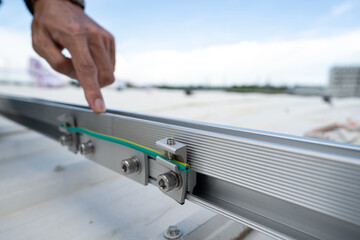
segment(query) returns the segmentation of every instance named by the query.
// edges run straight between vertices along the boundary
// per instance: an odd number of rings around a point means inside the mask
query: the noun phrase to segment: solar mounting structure
[[[109,110],[103,114],[94,114],[88,107],[36,99],[0,95],[0,113],[10,119],[59,141],[71,151],[85,155],[88,159],[126,176],[143,185],[153,184],[159,187],[159,194],[165,194],[181,204],[190,201],[276,238],[283,239],[360,239],[360,150],[359,146],[247,129],[119,111]]]

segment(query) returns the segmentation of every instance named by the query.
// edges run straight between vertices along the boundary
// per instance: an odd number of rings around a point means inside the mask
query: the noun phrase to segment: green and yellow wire
[[[66,128],[69,132],[74,132],[81,133],[97,138],[126,146],[127,147],[131,148],[144,153],[152,157],[157,158],[155,157],[160,157],[177,165],[180,170],[187,172],[190,170],[190,165],[185,163],[180,162],[172,159],[170,159],[165,155],[160,152],[142,145],[133,142],[120,138],[100,133],[89,130],[85,128],[73,127],[69,126],[65,126],[61,124],[60,127]]]

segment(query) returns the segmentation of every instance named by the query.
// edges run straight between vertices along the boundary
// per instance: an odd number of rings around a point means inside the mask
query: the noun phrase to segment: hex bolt
[[[79,149],[81,154],[83,155],[87,155],[93,153],[95,149],[94,143],[92,141],[88,141],[88,142],[80,144]]]
[[[164,231],[163,235],[165,239],[173,240],[180,239],[180,238],[182,235],[182,231],[176,226],[169,226],[167,230],[165,231]]]
[[[73,144],[73,139],[71,135],[63,135],[59,137],[60,144],[63,146],[69,146]]]
[[[170,137],[172,138],[168,138],[167,141],[167,145],[175,145],[176,142],[175,142],[174,138]]]
[[[172,189],[180,187],[181,183],[180,177],[175,172],[171,171],[168,172],[163,174],[162,174],[157,177],[157,183],[160,190],[165,193],[166,192],[171,191]]]
[[[121,163],[121,169],[122,173],[126,175],[131,175],[129,174],[135,173],[140,171],[140,163],[137,157],[131,157],[133,158],[122,160]]]

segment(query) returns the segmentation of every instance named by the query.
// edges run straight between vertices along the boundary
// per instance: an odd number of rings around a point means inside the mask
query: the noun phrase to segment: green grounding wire
[[[171,162],[176,165],[177,165],[180,170],[187,172],[190,170],[190,165],[174,160],[170,160],[168,157],[161,153],[155,150],[139,144],[123,139],[108,135],[96,132],[83,128],[76,127],[66,126],[66,129],[70,132],[74,132],[81,133],[97,138],[107,141],[123,145],[124,146],[131,148],[144,153],[154,158],[159,157]],[[60,127],[64,128],[65,126],[61,123]]]

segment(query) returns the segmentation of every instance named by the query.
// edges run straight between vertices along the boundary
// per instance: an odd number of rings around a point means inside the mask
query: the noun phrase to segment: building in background
[[[330,70],[329,89],[329,94],[334,97],[360,97],[360,66],[358,67],[334,67]]]
[[[326,94],[326,92],[323,86],[304,86],[298,85],[300,86],[295,86],[291,88],[288,88],[285,92],[289,94],[305,96],[325,96]]]

